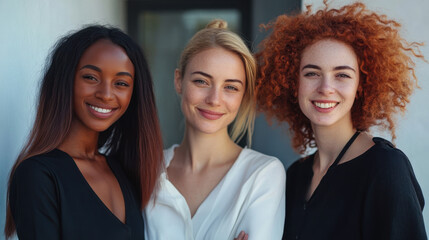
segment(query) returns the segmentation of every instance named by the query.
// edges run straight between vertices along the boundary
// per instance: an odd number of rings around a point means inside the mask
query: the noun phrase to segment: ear
[[[178,95],[179,93],[179,96],[182,92],[182,80],[181,73],[179,69],[176,69],[174,75],[174,79],[175,89]]]

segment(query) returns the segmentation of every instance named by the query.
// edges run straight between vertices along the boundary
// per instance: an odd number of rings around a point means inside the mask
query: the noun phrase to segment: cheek
[[[306,95],[307,90],[304,88],[306,87],[302,85],[304,84],[300,84],[297,90],[297,93],[298,103],[302,111],[302,107],[305,101],[305,98],[307,94]]]
[[[206,95],[205,90],[203,89],[198,88],[194,88],[190,87],[192,88],[183,88],[182,90],[181,99],[182,105],[191,104],[197,104],[203,101]]]
[[[232,94],[230,95],[226,95],[225,97],[225,101],[228,107],[231,112],[237,112],[240,107],[244,96],[243,95],[245,94]]]
[[[354,101],[356,97],[357,91],[358,86],[356,85],[350,85],[348,86],[344,86],[340,91],[345,94],[344,98],[346,98],[350,100],[350,101]]]
[[[86,95],[85,92],[86,89],[82,87],[80,87],[77,85],[75,85],[73,93],[73,100],[74,104],[78,104],[83,101],[84,96]]]
[[[125,107],[126,105],[125,110],[128,109],[130,103],[132,98],[132,93],[130,93],[126,98],[124,102]]]
[[[81,79],[77,79],[74,84],[73,91],[73,96],[75,101],[78,101],[80,98],[80,100],[85,97],[94,95],[96,91],[95,87],[89,84],[87,84]]]
[[[308,83],[300,83],[297,90],[297,94],[298,104],[302,114],[304,114],[307,118],[308,116],[307,112],[308,113],[312,107],[312,103],[310,101],[311,94],[312,94],[314,90],[314,86],[313,86],[307,82]]]
[[[122,106],[124,107],[128,107],[128,106],[131,101],[132,96],[133,92],[133,88],[131,88],[127,90],[129,91],[122,91],[117,93],[117,95]]]

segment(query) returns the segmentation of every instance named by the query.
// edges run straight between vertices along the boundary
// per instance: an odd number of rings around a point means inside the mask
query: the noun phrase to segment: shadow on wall
[[[260,113],[256,119],[255,124],[255,128],[253,138],[252,148],[265,154],[274,156],[281,160],[284,165],[286,169],[294,162],[300,157],[291,147],[291,138],[289,132],[287,123],[278,123],[277,121],[273,120],[271,125],[268,124],[266,120],[264,115]]]

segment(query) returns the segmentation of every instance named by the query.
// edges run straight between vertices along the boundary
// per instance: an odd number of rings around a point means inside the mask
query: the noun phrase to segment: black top
[[[313,176],[312,166],[314,158],[314,154],[299,160],[290,166],[287,171],[286,194],[286,212],[285,229],[283,239],[326,240],[340,239],[344,240],[363,239],[367,240],[374,239],[380,240],[393,239],[411,239],[416,240],[427,239],[422,214],[424,203],[422,192],[413,172],[410,162],[403,152],[393,147],[392,143],[380,138],[373,138],[375,145],[361,155],[347,162],[337,165],[323,177],[310,199],[306,202],[306,195]]]
[[[107,157],[107,161],[121,188],[125,204],[126,224],[122,223],[104,204],[92,189],[83,176],[72,158],[66,153],[56,149],[48,153],[32,157],[23,161],[17,168],[13,176],[10,189],[9,203],[19,239],[36,239],[49,240],[54,239],[93,240],[144,239],[144,225],[140,209],[135,192],[118,162]]]

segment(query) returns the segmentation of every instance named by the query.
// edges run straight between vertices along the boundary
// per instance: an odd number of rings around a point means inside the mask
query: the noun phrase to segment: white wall
[[[429,148],[428,133],[429,135],[429,109],[428,105],[429,99],[429,64],[418,59],[416,66],[416,73],[421,89],[416,90],[407,109],[409,109],[404,116],[398,116],[397,139],[395,142],[398,148],[402,150],[409,158],[413,167],[416,176],[424,193],[426,203],[429,202],[429,162],[427,157]],[[428,19],[429,1],[425,0],[415,0],[411,2],[407,0],[362,0],[370,9],[385,14],[389,17],[398,21],[402,24],[402,36],[409,41],[425,42],[426,46],[421,48],[423,55],[429,60],[429,33],[427,26]],[[303,0],[303,5],[313,4],[314,8],[322,6],[322,0]],[[429,215],[428,204],[423,211],[426,227],[426,233],[429,229]],[[354,1],[351,0],[331,1],[332,6],[340,6]]]
[[[49,51],[58,38],[73,30],[80,28],[84,24],[96,23],[103,24],[109,24],[124,29],[125,23],[125,0],[38,0],[0,0],[0,239],[4,239],[3,230],[5,222],[6,194],[7,182],[9,171],[28,134],[29,130],[34,119],[35,109],[35,102],[37,94],[38,86],[45,60]]]

